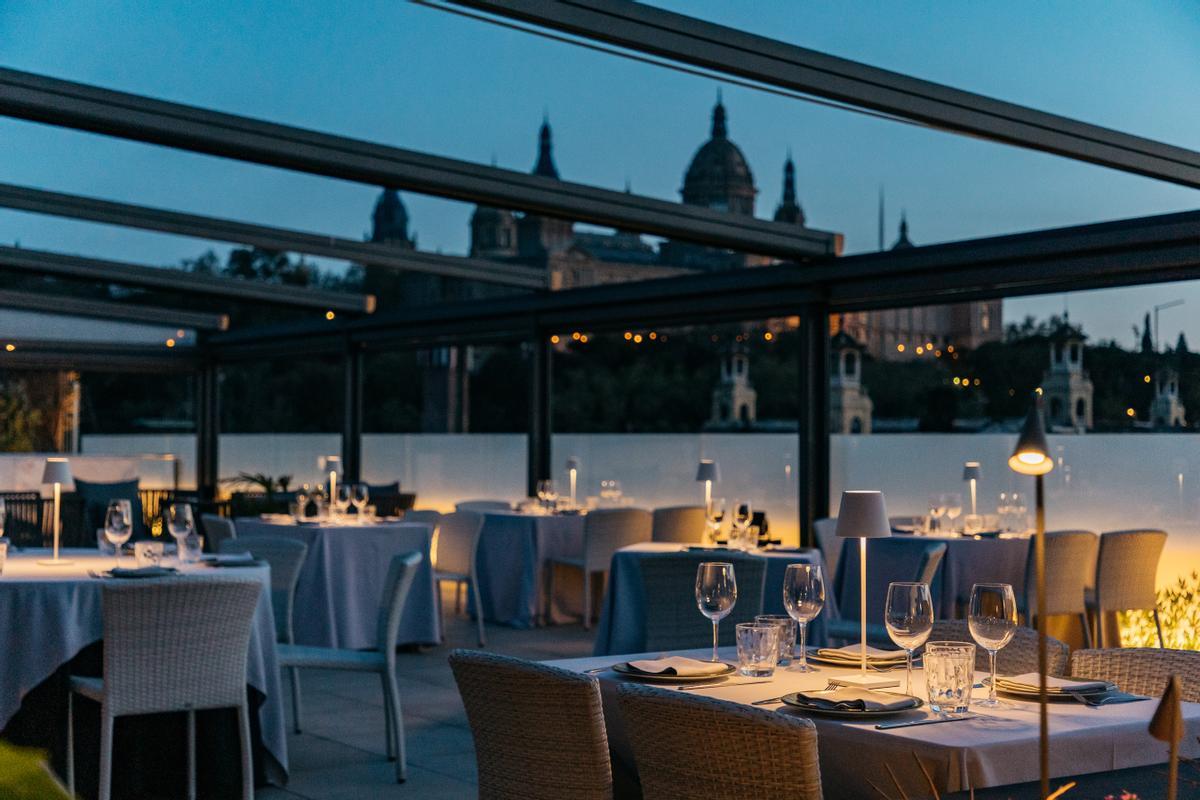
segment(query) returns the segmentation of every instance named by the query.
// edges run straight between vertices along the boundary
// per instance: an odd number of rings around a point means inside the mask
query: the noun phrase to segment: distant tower
[[[861,370],[863,347],[852,337],[844,332],[839,332],[831,339],[831,366],[830,427],[832,433],[869,434],[872,430],[873,404],[861,382]]]
[[[801,227],[805,226],[805,215],[797,200],[794,163],[789,152],[784,167],[784,171],[782,201],[777,208],[774,215],[774,221],[783,222],[797,225]]]
[[[530,260],[544,260],[547,256],[563,252],[570,248],[574,240],[573,222],[545,217],[527,213],[517,223],[517,237],[518,253],[522,258]],[[544,119],[539,131],[538,155],[533,171],[534,175],[557,180],[559,174],[553,159],[552,131],[548,119]]]
[[[720,371],[720,381],[717,387],[713,390],[711,424],[716,427],[748,427],[756,421],[756,393],[749,381],[748,371],[749,363],[748,356],[744,349],[738,348],[732,350],[722,359]]]
[[[1046,406],[1047,425],[1052,428],[1071,429],[1081,432],[1093,427],[1093,385],[1082,365],[1083,342],[1086,338],[1079,329],[1064,322],[1051,337],[1050,348],[1050,368],[1044,375],[1042,385]]]
[[[719,95],[713,111],[710,139],[700,147],[687,168],[681,193],[683,202],[746,216],[753,216],[756,193],[753,176],[743,153],[728,137],[726,110]]]
[[[470,256],[484,258],[494,257],[509,257],[517,254],[517,224],[512,212],[487,206],[477,206],[470,219]]]
[[[407,211],[396,189],[384,188],[377,201],[372,214],[372,227],[370,242],[383,243],[407,249],[413,249],[416,245],[415,237],[410,237],[408,231],[409,220]]]
[[[899,230],[899,236],[897,240],[892,246],[891,250],[900,250],[915,247],[908,236],[908,225],[905,212],[902,212]]]
[[[1155,428],[1186,428],[1185,408],[1179,397],[1179,376],[1177,371],[1170,367],[1162,367],[1155,373],[1155,395],[1150,407],[1150,418]]]

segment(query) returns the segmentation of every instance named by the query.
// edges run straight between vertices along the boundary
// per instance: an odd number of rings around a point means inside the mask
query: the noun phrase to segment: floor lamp
[[[1039,741],[1041,796],[1046,797],[1049,793],[1048,722],[1047,689],[1047,642],[1045,626],[1045,521],[1044,476],[1053,469],[1054,463],[1050,456],[1043,423],[1040,396],[1035,396],[1008,464],[1014,472],[1035,477],[1036,490],[1036,527],[1034,540],[1036,587],[1036,627],[1038,634],[1040,729]]]
[[[702,459],[699,463],[695,480],[698,482],[704,482],[705,488],[704,507],[707,513],[711,504],[711,497],[712,483],[720,481],[720,475],[719,466],[716,461],[709,459]]]
[[[59,557],[61,526],[61,489],[63,484],[73,482],[68,458],[51,457],[46,459],[42,480],[42,484],[53,484],[53,557],[49,559],[42,559],[37,562],[43,565],[60,566],[69,565],[74,562]]]
[[[867,539],[891,537],[891,529],[882,491],[856,491],[850,490],[842,493],[836,528],[836,536],[844,538],[858,538],[860,546],[860,582],[861,670],[859,678],[843,678],[838,681],[863,685],[878,683],[879,677],[867,675]]]

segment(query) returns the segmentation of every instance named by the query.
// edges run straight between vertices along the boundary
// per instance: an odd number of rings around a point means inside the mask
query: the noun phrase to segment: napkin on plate
[[[1111,685],[1105,681],[1093,681],[1047,676],[1047,694],[1066,694],[1082,692],[1092,692],[1103,691]],[[1013,676],[998,676],[996,680],[996,688],[1002,691],[1009,690],[1019,692],[1039,692],[1039,677],[1038,673],[1031,672]]]
[[[176,570],[170,567],[156,566],[147,566],[138,568],[114,567],[108,573],[111,577],[118,578],[139,578],[162,577],[175,574]]]
[[[826,710],[865,711],[897,711],[917,706],[913,697],[875,691],[854,687],[842,687],[837,689],[812,692],[799,692],[795,695],[803,703]]]
[[[204,564],[215,567],[245,567],[258,565],[258,561],[249,553],[229,553],[231,554],[212,555],[204,556],[200,559]]]
[[[820,658],[830,661],[843,661],[848,664],[853,665],[861,663],[861,644],[853,644],[838,648],[819,648],[816,652]],[[868,664],[890,666],[906,663],[906,656],[903,650],[884,650],[870,646],[866,648]]]
[[[664,658],[629,662],[629,666],[634,670],[651,674],[675,675],[687,677],[700,677],[725,673],[729,668],[725,663],[705,661],[679,656],[672,656]]]

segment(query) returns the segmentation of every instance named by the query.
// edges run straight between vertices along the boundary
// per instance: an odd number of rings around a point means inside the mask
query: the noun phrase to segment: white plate
[[[797,693],[792,693],[782,697],[782,702],[789,707],[810,713],[826,716],[846,718],[878,717],[887,716],[908,712],[923,707],[924,702],[921,698],[910,696],[914,705],[900,709],[862,710],[864,711],[844,709],[829,709],[807,704],[800,701]],[[820,692],[811,692],[808,694],[820,694]]]
[[[1072,692],[1047,692],[1047,699],[1051,701],[1058,700],[1071,700],[1073,695],[1086,696],[1105,693],[1112,691],[1119,690],[1115,684],[1109,682],[1102,688]],[[1039,691],[1035,687],[1031,691],[1008,689],[998,686],[997,693],[1025,699],[1039,700]],[[985,686],[990,686],[991,680],[990,676],[985,678],[980,682]],[[1080,679],[1081,682],[1095,682],[1087,679]],[[1063,680],[1072,680],[1067,677]]]
[[[808,648],[807,660],[826,665],[843,667],[851,669],[861,667],[858,659],[852,660],[848,659],[823,657],[818,654],[817,648]],[[906,661],[902,660],[895,662],[874,662],[868,657],[868,670],[875,671],[887,671],[906,667]],[[914,655],[914,667],[920,662],[920,655]]]
[[[699,683],[728,676],[736,672],[736,666],[728,663],[723,664],[724,668],[722,671],[699,676],[683,676],[672,674],[661,674],[649,673],[633,668],[627,663],[619,663],[612,666],[613,671],[626,677],[655,682],[686,683]]]

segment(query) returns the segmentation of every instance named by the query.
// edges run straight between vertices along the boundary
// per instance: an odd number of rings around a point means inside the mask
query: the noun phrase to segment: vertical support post
[[[196,480],[201,502],[213,502],[218,496],[219,437],[220,421],[219,368],[214,360],[207,358],[196,375],[197,410],[196,433]]]
[[[1041,797],[1049,797],[1049,738],[1047,689],[1048,649],[1046,628],[1045,536],[1045,504],[1043,475],[1039,474],[1035,479],[1036,526],[1034,543],[1035,551],[1036,611],[1037,615],[1036,626],[1038,638],[1039,698],[1039,766]]]
[[[798,454],[796,468],[801,546],[814,546],[813,524],[816,519],[828,516],[830,484],[829,355],[828,310],[823,304],[811,304],[802,309],[800,318],[799,347]]]
[[[361,480],[363,408],[363,353],[360,346],[348,342],[344,360],[344,390],[343,423],[341,457],[344,482],[351,483]]]
[[[539,328],[534,338],[530,363],[530,384],[527,469],[527,491],[529,496],[536,496],[536,485],[538,481],[550,477],[551,445],[552,428],[551,383],[552,348],[548,337]]]

